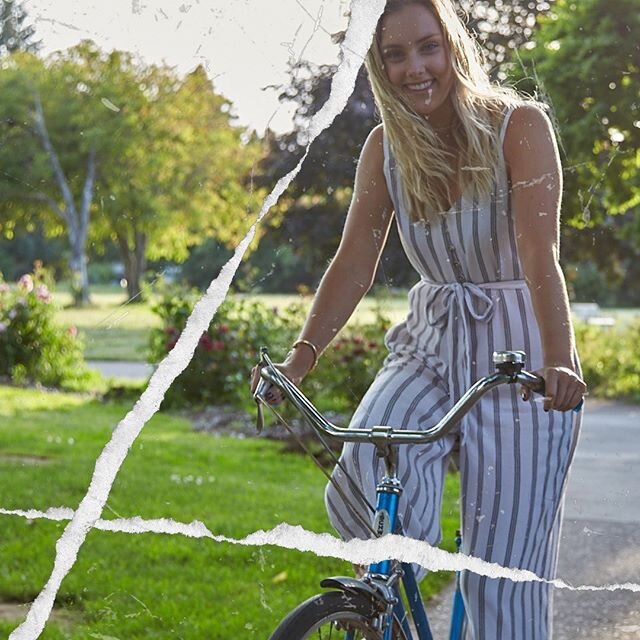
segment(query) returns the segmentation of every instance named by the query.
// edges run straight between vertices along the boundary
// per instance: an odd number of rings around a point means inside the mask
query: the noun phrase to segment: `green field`
[[[59,591],[53,618],[41,637],[60,640],[181,638],[189,640],[266,637],[275,624],[294,604],[318,591],[321,576],[351,572],[346,562],[270,547],[242,547],[173,535],[112,533],[93,530],[89,535],[75,565]],[[317,532],[330,531],[322,500],[325,479],[306,457],[281,452],[281,445],[262,439],[219,438],[194,432],[186,419],[163,414],[153,417],[130,452],[112,490],[104,517],[171,518],[181,522],[202,521],[213,533],[237,537],[287,521]],[[100,402],[87,396],[0,387],[0,506],[5,509],[40,509],[63,506],[75,507],[85,493],[96,458],[130,405]],[[29,603],[42,588],[51,571],[56,542],[65,524],[0,515],[0,637],[6,637],[26,612],[21,603]],[[450,476],[445,505],[445,540],[450,543],[456,524],[455,476]],[[425,588],[432,589],[451,577],[439,572]]]
[[[53,294],[55,301],[61,308],[58,314],[59,321],[66,326],[76,326],[85,345],[85,358],[89,360],[105,360],[146,361],[149,330],[160,325],[160,320],[152,311],[149,303],[128,303],[121,289],[113,287],[98,287],[92,294],[92,307],[76,309],[68,306],[71,302],[71,295],[64,291]],[[373,318],[375,306],[379,303],[388,315],[395,320],[401,319],[406,312],[406,295],[381,300],[370,295],[363,302],[352,320],[364,322]],[[262,294],[256,297],[269,306],[284,307],[301,300],[306,304],[310,304],[310,298],[302,298],[296,295],[272,294]]]

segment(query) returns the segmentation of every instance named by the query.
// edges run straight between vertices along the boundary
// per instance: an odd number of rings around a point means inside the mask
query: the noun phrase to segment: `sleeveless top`
[[[516,302],[513,291],[527,299],[524,322],[534,334],[525,342],[536,352],[540,350],[538,331],[518,256],[507,171],[502,149],[507,126],[513,107],[506,111],[500,132],[499,164],[494,169],[494,183],[490,194],[482,197],[475,193],[463,194],[446,213],[438,215],[428,222],[412,222],[404,198],[400,174],[386,137],[383,136],[384,158],[384,174],[393,205],[400,238],[409,260],[422,279],[409,292],[410,313],[406,320],[390,328],[384,340],[392,354],[423,357],[427,354],[436,354],[442,374],[456,398],[475,378],[478,360],[482,361],[481,375],[492,371],[491,354],[477,352],[487,350],[477,341],[473,342],[474,324],[493,322],[498,299],[503,297],[508,307]],[[492,348],[523,349],[524,345],[494,343]],[[529,353],[535,360],[537,353]]]

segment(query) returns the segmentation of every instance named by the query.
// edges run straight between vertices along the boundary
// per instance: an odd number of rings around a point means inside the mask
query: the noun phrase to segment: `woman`
[[[478,53],[449,0],[389,0],[365,63],[383,123],[368,136],[359,161],[353,197],[339,248],[321,282],[299,340],[280,367],[297,384],[315,365],[319,355],[345,323],[370,286],[394,215],[407,255],[422,279],[409,293],[410,310],[406,320],[390,329],[385,338],[390,354],[352,419],[352,428],[384,424],[414,428],[433,426],[474,380],[493,370],[492,351],[522,349],[545,380],[547,393],[543,403],[521,402],[512,386],[489,393],[459,426],[459,432],[431,445],[401,447],[399,467],[405,489],[400,503],[404,534],[436,544],[440,537],[439,513],[447,457],[457,437],[461,447],[461,504],[464,552],[501,565],[529,569],[546,578],[554,577],[564,488],[579,429],[579,415],[566,412],[580,402],[586,387],[580,377],[564,279],[558,261],[558,234],[562,178],[553,130],[542,109],[511,91],[493,86],[480,65]],[[462,582],[471,639],[538,640],[551,637],[549,586],[490,579],[466,572]],[[326,493],[330,519],[343,538],[368,537],[368,513],[339,469]],[[381,469],[371,445],[345,445],[341,461],[372,501]]]

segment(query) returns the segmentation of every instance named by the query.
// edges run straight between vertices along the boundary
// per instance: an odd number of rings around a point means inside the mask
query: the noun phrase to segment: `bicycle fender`
[[[369,597],[378,602],[383,606],[386,605],[384,598],[378,590],[359,579],[353,577],[341,576],[334,576],[323,579],[320,584],[324,588],[333,588],[353,594],[361,594]]]

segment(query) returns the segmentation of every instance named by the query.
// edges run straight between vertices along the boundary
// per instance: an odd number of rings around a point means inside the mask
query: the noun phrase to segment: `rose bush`
[[[165,397],[165,406],[175,407],[212,404],[229,404],[241,407],[250,407],[249,386],[250,371],[257,361],[260,346],[267,345],[274,360],[281,361],[295,340],[304,321],[304,304],[295,303],[283,309],[271,307],[258,300],[230,294],[221,306],[208,330],[201,336],[193,358],[186,370],[177,378]],[[318,402],[325,409],[352,411],[374,377],[386,354],[382,338],[390,321],[379,311],[374,322],[366,325],[353,325],[344,330],[324,354],[317,368],[304,381],[303,390],[314,402]],[[152,307],[162,320],[162,326],[154,330],[151,337],[150,356],[152,362],[158,362],[174,347],[199,295],[196,291],[187,292],[174,286],[164,285]]]
[[[276,358],[286,351],[292,343],[303,320],[302,305],[293,305],[283,310],[272,308],[256,300],[230,295],[221,306],[208,329],[202,334],[192,359],[186,370],[178,377],[165,396],[165,405],[174,407],[211,404],[231,404],[237,406],[246,406],[250,403],[249,392],[249,381],[250,371],[257,361],[259,347],[265,344]],[[150,346],[150,357],[152,362],[158,362],[173,348],[184,328],[199,294],[195,290],[188,292],[174,286],[164,286],[151,308],[162,320],[162,327],[152,331]]]
[[[55,322],[55,308],[50,290],[50,282],[47,272],[37,263],[34,272],[21,276],[15,284],[9,284],[0,279],[0,375],[18,384],[33,383],[73,390],[85,389],[96,376],[85,367],[82,348],[74,328],[63,328]]]

